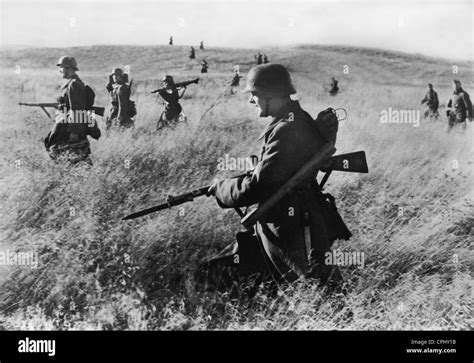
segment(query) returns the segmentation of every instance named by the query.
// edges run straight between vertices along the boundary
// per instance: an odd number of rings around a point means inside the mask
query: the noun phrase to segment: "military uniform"
[[[432,89],[430,89],[425,96],[422,101],[422,104],[426,103],[427,107],[433,112],[437,112],[439,106],[439,102],[437,93]]]
[[[449,123],[451,126],[455,123],[460,123],[465,122],[467,118],[472,119],[472,105],[469,94],[461,88],[457,89],[459,90],[454,91],[449,100],[447,106],[453,108],[449,112],[448,116],[449,118]]]
[[[101,133],[94,118],[79,118],[77,114],[70,111],[83,111],[79,114],[86,116],[86,97],[85,86],[78,76],[76,75],[67,80],[61,89],[62,94],[58,99],[59,103],[58,108],[61,112],[58,116],[55,124],[52,130],[46,137],[44,141],[45,146],[51,157],[55,160],[63,157],[73,163],[81,161],[85,161],[90,163],[90,145],[87,136],[91,136],[95,139],[99,139]],[[72,120],[67,117],[73,115],[78,119]],[[61,59],[69,57],[62,57],[57,65],[62,65]],[[92,115],[89,110],[89,115]]]
[[[207,60],[206,62],[205,60],[201,62],[202,69],[201,67],[201,73],[207,73],[208,71],[208,65]]]
[[[224,180],[218,184],[215,195],[220,206],[225,208],[244,207],[265,201],[272,195],[293,175],[318,152],[325,142],[312,125],[314,121],[300,106],[297,101],[292,101],[288,109],[283,111],[280,117],[275,117],[260,137],[264,142],[260,161],[251,176]],[[256,233],[275,269],[279,273],[275,277],[291,281],[301,278],[319,276],[328,272],[324,265],[324,253],[330,250],[330,246],[321,214],[317,206],[315,185],[310,183],[295,191],[278,203],[271,213],[257,223]],[[306,242],[308,227],[311,234],[311,247],[308,251]]]
[[[330,89],[329,91],[330,95],[334,96],[339,92],[338,81],[334,78],[333,77],[330,85]]]
[[[230,85],[232,87],[238,87],[240,84],[240,79],[243,77],[238,73],[236,71]]]
[[[131,127],[135,123],[131,117],[130,100],[130,87],[125,83],[109,83],[105,86],[110,96],[110,103],[105,112],[104,117],[107,130],[113,125],[121,127]],[[116,68],[110,76],[117,73],[121,76],[124,76],[120,68]]]
[[[171,121],[177,118],[182,111],[182,107],[179,102],[180,98],[177,88],[173,88],[169,90],[162,90],[158,92],[159,94],[166,102],[165,110],[163,115],[167,121]]]

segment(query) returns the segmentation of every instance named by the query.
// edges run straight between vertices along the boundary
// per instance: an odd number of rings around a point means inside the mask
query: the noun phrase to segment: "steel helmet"
[[[297,92],[292,84],[290,74],[284,66],[279,64],[267,63],[269,64],[264,64],[253,67],[249,72],[247,76],[247,83],[245,89],[241,92],[245,93],[252,92],[258,92],[263,97],[275,97],[288,96]]]
[[[76,59],[74,57],[66,56],[61,56],[58,61],[57,64],[57,66],[68,67],[66,68],[71,68],[77,71],[79,70],[78,67]]]
[[[172,76],[170,75],[165,75],[162,79],[163,82],[167,82],[173,84],[174,84],[174,80]]]
[[[112,73],[109,75],[114,75],[123,76],[123,70],[121,68],[115,67],[117,68],[113,68]]]

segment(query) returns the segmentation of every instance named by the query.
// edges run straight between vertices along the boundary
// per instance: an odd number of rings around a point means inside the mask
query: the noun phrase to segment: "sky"
[[[318,0],[307,1],[295,0],[235,0],[231,1],[213,0],[176,0],[172,1],[154,0],[97,0],[64,0],[60,1],[40,0],[0,0],[0,46],[21,45],[59,47],[105,44],[115,45],[124,44],[147,45],[167,44],[169,36],[173,35],[175,44],[198,45],[202,39],[207,46],[250,48],[304,44],[328,44],[373,47],[454,59],[473,60],[473,0],[398,0],[394,1]]]

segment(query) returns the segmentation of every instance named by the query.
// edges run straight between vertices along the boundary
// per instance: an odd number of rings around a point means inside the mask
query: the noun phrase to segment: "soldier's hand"
[[[214,179],[211,184],[206,194],[206,196],[214,196],[216,192],[217,186],[219,181],[218,179]]]

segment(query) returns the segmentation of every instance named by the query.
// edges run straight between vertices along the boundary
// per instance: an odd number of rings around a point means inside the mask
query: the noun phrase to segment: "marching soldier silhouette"
[[[195,51],[194,47],[191,46],[189,56],[190,59],[195,59]]]
[[[208,71],[208,64],[206,60],[202,60],[201,63],[201,73],[207,73]]]
[[[433,86],[430,82],[428,85],[428,91],[427,93],[421,102],[421,104],[426,104],[426,109],[424,113],[424,117],[432,117],[436,120],[439,116],[438,108],[439,106],[439,101],[437,93],[434,91]]]
[[[447,107],[448,107],[447,114],[449,125],[448,132],[456,123],[463,123],[463,127],[466,127],[466,120],[472,121],[472,105],[469,94],[463,89],[459,80],[453,80],[453,92],[448,102]]]
[[[235,88],[240,86],[240,79],[243,77],[238,73],[240,72],[236,69],[234,72],[234,75],[232,80],[230,84],[230,92],[231,94],[235,94]]]
[[[200,49],[203,50],[204,50],[204,43],[202,40],[200,43]]]
[[[104,119],[107,130],[114,126],[128,128],[134,126],[134,120],[132,119],[136,114],[135,105],[130,99],[130,93],[131,95],[130,87],[128,83],[128,75],[120,68],[114,68],[109,76],[109,80],[106,88],[110,96],[110,103],[105,112]]]
[[[62,78],[66,80],[61,89],[61,96],[58,97],[58,111],[55,124],[44,140],[45,147],[52,159],[57,161],[61,160],[65,160],[73,164],[83,161],[91,165],[92,163],[90,157],[91,151],[88,136],[98,140],[101,134],[94,116],[93,109],[95,94],[89,86],[85,85],[76,73],[79,70],[76,58],[68,56],[61,56],[57,62]]]
[[[331,96],[335,96],[339,92],[338,81],[333,77],[332,77],[330,85],[330,89],[329,92]]]
[[[174,37],[170,36],[169,41],[169,45],[173,45],[173,38]]]

